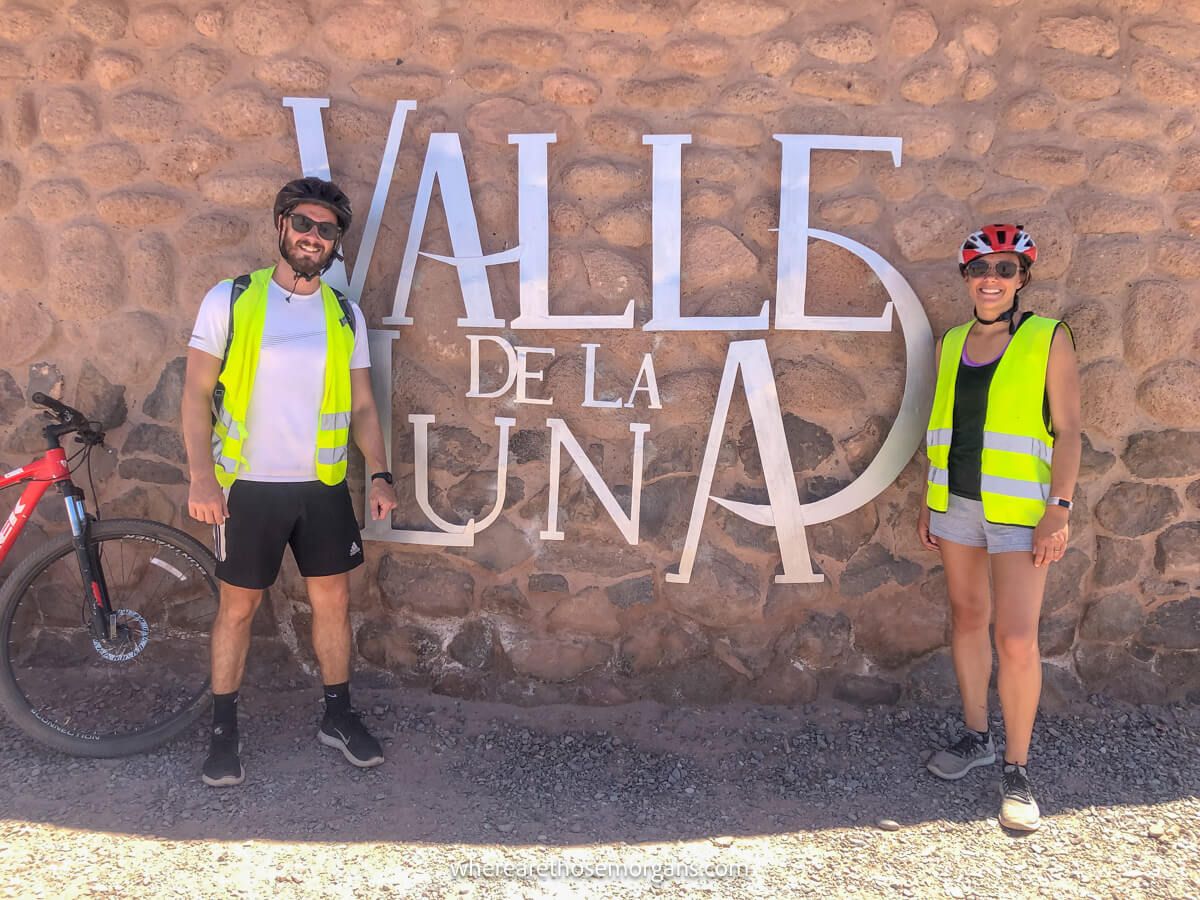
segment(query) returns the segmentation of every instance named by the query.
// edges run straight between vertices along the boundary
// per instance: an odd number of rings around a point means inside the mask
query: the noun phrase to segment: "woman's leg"
[[[980,732],[988,731],[987,693],[992,669],[992,655],[988,629],[991,610],[988,575],[988,555],[985,548],[955,543],[940,536],[938,541],[943,563],[951,606],[952,628],[951,649],[963,705],[964,722],[969,729]]]
[[[1005,762],[1025,765],[1040,696],[1041,682],[1041,662],[1038,641],[1038,625],[1045,587],[1048,566],[1034,567],[1032,554],[1028,550],[993,554],[991,560],[996,606],[995,638],[999,660],[998,688],[1005,724]]]

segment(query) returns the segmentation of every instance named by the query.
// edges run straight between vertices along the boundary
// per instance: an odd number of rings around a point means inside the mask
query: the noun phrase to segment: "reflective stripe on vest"
[[[264,268],[251,274],[249,285],[233,305],[233,336],[220,378],[224,391],[222,406],[214,411],[212,450],[217,481],[224,487],[230,487],[247,465],[243,450],[248,433],[246,419],[254,384],[266,315],[267,293],[274,268]],[[354,344],[354,331],[345,321],[342,307],[329,285],[320,282],[326,329],[326,352],[324,385],[314,455],[317,477],[325,484],[334,485],[344,480],[347,467],[351,404],[350,359]]]
[[[1035,526],[1044,513],[1050,483],[1053,438],[1043,418],[1043,402],[1050,345],[1060,321],[1030,315],[1013,336],[998,365],[989,388],[981,458],[981,495],[986,520],[994,523]],[[964,345],[972,322],[951,328],[943,339],[935,396],[927,434],[929,469],[926,502],[931,510],[946,511],[949,500],[949,454],[952,435],[955,386]]]

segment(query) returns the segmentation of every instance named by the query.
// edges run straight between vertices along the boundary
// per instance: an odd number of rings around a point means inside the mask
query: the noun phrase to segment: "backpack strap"
[[[352,335],[356,334],[356,329],[357,321],[353,311],[351,301],[337,289],[331,286],[330,288],[334,294],[344,315],[340,322],[349,326]]]
[[[222,373],[227,360],[232,343],[234,327],[234,311],[235,303],[244,291],[249,287],[251,280],[251,274],[242,274],[233,279],[229,303],[227,337],[221,367]]]

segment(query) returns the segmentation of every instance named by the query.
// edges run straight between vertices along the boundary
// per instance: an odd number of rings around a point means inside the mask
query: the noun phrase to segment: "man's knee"
[[[242,588],[222,583],[220,597],[220,614],[231,625],[248,628],[261,602],[264,591]]]

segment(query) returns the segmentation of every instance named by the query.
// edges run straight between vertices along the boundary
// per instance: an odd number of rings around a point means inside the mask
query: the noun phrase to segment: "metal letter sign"
[[[890,331],[898,317],[905,344],[906,379],[899,412],[876,457],[858,478],[827,499],[800,504],[783,425],[783,416],[765,340],[734,341],[730,344],[702,462],[678,572],[665,574],[669,583],[689,582],[710,500],[746,520],[776,529],[784,570],[774,580],[785,583],[816,583],[824,577],[813,571],[804,528],[845,515],[871,501],[895,480],[920,445],[933,395],[933,338],[929,321],[914,291],[900,272],[876,251],[843,235],[809,227],[810,160],[813,149],[890,153],[894,166],[900,166],[901,139],[893,137],[776,134],[782,149],[777,278],[773,325],[777,331]],[[408,307],[418,255],[456,268],[465,311],[458,325],[475,329],[503,328],[507,323],[495,315],[486,267],[515,262],[519,267],[519,316],[508,325],[514,329],[633,329],[634,300],[618,315],[555,315],[550,310],[547,156],[555,134],[511,134],[507,140],[517,148],[519,242],[505,251],[483,253],[461,142],[455,133],[431,134],[413,209],[392,311],[382,323],[400,327],[415,324]],[[652,316],[642,327],[648,331],[765,331],[770,327],[771,301],[755,316],[683,316],[680,305],[682,152],[691,135],[645,135],[652,163]],[[362,533],[367,539],[440,546],[466,547],[501,514],[505,496],[509,435],[517,420],[499,415],[496,503],[484,518],[457,525],[436,515],[429,501],[429,428],[435,416],[418,410],[407,417],[414,430],[415,494],[418,505],[436,531],[397,530],[388,522],[368,521]],[[809,239],[828,241],[859,257],[879,279],[890,299],[877,316],[813,316],[805,308]],[[558,525],[558,500],[564,448],[628,544],[638,543],[644,442],[651,425],[633,422],[631,510],[626,514],[562,418],[546,419],[550,434],[549,499],[544,540],[566,540]],[[767,504],[751,504],[710,494],[735,383],[740,373],[767,487]],[[511,402],[550,404],[554,398],[527,396],[527,382],[541,380],[541,369],[530,370],[529,354],[555,355],[555,348],[514,346],[499,336],[468,334],[471,370],[467,399],[498,399],[515,389]],[[417,108],[414,101],[397,101],[352,278],[339,261],[329,270],[328,281],[358,301],[369,269],[408,112]],[[293,110],[303,174],[331,177],[321,113],[329,98],[284,98],[283,105]],[[585,407],[601,410],[646,404],[649,409],[662,408],[651,354],[646,354],[628,401],[596,398],[595,362],[599,344],[585,343]],[[372,386],[377,397],[391,399],[393,346],[397,330],[370,330]],[[439,182],[454,256],[419,251],[435,179]],[[497,344],[508,366],[503,386],[484,392],[480,385],[480,343]],[[379,403],[384,434],[391,435],[392,403]]]

